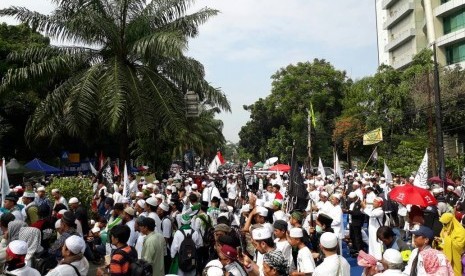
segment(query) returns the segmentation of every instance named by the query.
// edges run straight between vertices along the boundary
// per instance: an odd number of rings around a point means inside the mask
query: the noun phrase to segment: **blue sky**
[[[270,76],[279,69],[293,63],[321,58],[330,62],[338,69],[346,71],[349,77],[356,79],[376,72],[377,60],[376,33],[374,0],[197,0],[193,11],[206,6],[220,10],[220,14],[203,25],[200,30],[200,35],[190,42],[188,54],[203,63],[207,74],[206,78],[214,87],[221,87],[231,102],[232,113],[223,113],[218,116],[224,123],[224,134],[227,140],[238,143],[240,129],[249,119],[249,113],[243,110],[242,106],[251,104],[260,98],[264,98],[270,94],[271,82]],[[49,0],[1,0],[0,9],[13,5],[26,7],[46,14],[54,8]],[[11,24],[15,22],[8,18],[0,18],[0,20]]]

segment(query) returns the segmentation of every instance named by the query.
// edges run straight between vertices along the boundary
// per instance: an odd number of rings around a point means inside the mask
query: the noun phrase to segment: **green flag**
[[[311,122],[314,128],[316,128],[316,119],[313,108],[312,102],[310,102],[310,106],[309,115],[311,119]]]

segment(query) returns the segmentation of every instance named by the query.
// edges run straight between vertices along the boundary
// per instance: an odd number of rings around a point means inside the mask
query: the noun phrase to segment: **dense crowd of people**
[[[186,172],[150,182],[130,174],[127,191],[119,179],[111,186],[95,177],[93,181],[94,196],[92,206],[82,206],[78,197],[65,198],[56,188],[49,195],[41,184],[29,183],[16,187],[5,197],[0,219],[0,227],[3,234],[0,252],[0,260],[5,264],[3,272],[10,275],[88,275],[90,263],[97,265],[96,275],[213,275],[267,275],[351,275],[351,267],[342,254],[348,247],[349,253],[363,269],[363,275],[465,275],[462,262],[465,247],[464,210],[460,179],[444,188],[431,183],[430,190],[439,203],[431,206],[403,205],[390,199],[389,194],[397,186],[412,185],[412,178],[406,179],[398,177],[389,183],[376,172],[346,171],[343,179],[322,176],[318,172],[303,175],[307,193],[306,208],[294,209],[287,195],[290,187],[288,174],[225,171],[220,174]]]

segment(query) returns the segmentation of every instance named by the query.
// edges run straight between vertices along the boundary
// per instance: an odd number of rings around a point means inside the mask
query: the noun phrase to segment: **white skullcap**
[[[45,187],[41,186],[36,190],[39,191],[45,191]]]
[[[273,205],[272,202],[268,201],[266,202],[265,202],[263,207],[271,209],[273,209]]]
[[[139,179],[141,180],[145,180],[145,177],[143,176]]]
[[[167,185],[166,190],[168,190],[172,191],[173,187],[174,186],[168,186]]]
[[[147,189],[147,185],[143,184],[142,187],[143,190]]]
[[[155,184],[159,184],[160,183],[159,180],[156,180],[152,182]]]
[[[332,195],[332,197],[337,198],[339,201],[341,199],[342,195],[338,193],[336,193]]]
[[[190,177],[189,176],[188,181],[192,181],[194,180]]]
[[[289,232],[289,236],[292,238],[301,238],[303,237],[303,233],[302,228],[291,228]]]
[[[35,193],[31,191],[27,191],[23,193],[23,197],[26,198],[35,198]]]
[[[330,195],[328,193],[323,191],[323,192],[320,193],[320,196],[328,197]]]
[[[147,188],[152,189],[153,189],[154,185],[152,183],[148,183],[150,184],[147,184]]]
[[[442,189],[438,188],[434,188],[433,190],[432,188],[432,193],[434,194],[438,194],[442,192]]]
[[[183,183],[189,183],[189,180],[187,179],[183,181],[185,182]]]
[[[92,233],[96,233],[100,232],[101,229],[97,226],[96,226],[92,228],[91,231]]]
[[[68,249],[74,254],[84,253],[86,246],[85,241],[79,236],[75,235],[71,235],[65,240],[65,244]]]
[[[166,202],[162,202],[158,207],[162,209],[162,210],[166,212],[169,211],[169,206]]]
[[[129,199],[125,197],[121,199],[121,203],[126,204],[130,203],[129,202]]]
[[[55,229],[57,229],[61,228],[61,219],[58,219],[55,223]]]
[[[198,189],[197,183],[196,185],[195,183],[191,185],[191,188],[194,190]]]
[[[412,175],[411,177],[410,175],[409,180],[414,180],[415,179]]]
[[[94,225],[96,223],[95,220],[91,219],[90,222],[91,225]]]
[[[8,247],[11,251],[13,253],[16,255],[25,255],[27,254],[28,246],[26,242],[21,240],[14,240],[8,244]]]
[[[59,211],[58,214],[62,215],[69,210],[63,209]]]
[[[257,214],[264,217],[267,217],[268,213],[268,209],[267,209],[264,207],[258,206],[260,207],[256,207],[257,209]]]
[[[136,195],[138,197],[142,197],[145,195],[141,192],[137,192]]]
[[[68,203],[70,204],[79,203],[79,201],[76,197],[72,197],[69,201]]]
[[[59,189],[52,189],[52,193],[59,193],[60,192]]]
[[[145,200],[141,199],[137,201],[137,203],[141,208],[145,208]]]
[[[206,181],[202,181],[201,185],[202,184],[204,186],[208,183]]]
[[[164,195],[160,194],[156,194],[155,197],[157,199],[165,200],[163,199],[165,199]]]
[[[240,213],[249,212],[250,212],[250,205],[248,204],[244,205],[241,207]]]
[[[454,187],[449,185],[448,187],[447,185],[447,190],[450,191],[454,191]]]
[[[219,260],[217,259],[209,262],[205,267],[206,275],[211,276],[223,276],[224,274],[223,270],[223,266]]]
[[[259,227],[261,228],[257,228],[252,231],[252,238],[255,240],[263,240],[267,239],[271,237],[271,233],[268,228],[269,227]]]
[[[389,248],[391,249],[387,249],[383,254],[383,259],[390,263],[397,264],[402,264],[403,262],[403,260],[401,254],[398,250],[393,249]]]
[[[155,198],[151,197],[146,200],[146,204],[148,204],[152,206],[157,206],[158,204],[158,202]]]
[[[320,238],[320,243],[324,248],[331,249],[336,247],[338,243],[338,240],[336,234],[330,232],[326,232],[322,234]]]
[[[385,177],[381,177],[380,179],[381,181],[385,180]]]
[[[350,192],[348,195],[348,197],[353,199],[354,198],[357,196],[355,192]]]

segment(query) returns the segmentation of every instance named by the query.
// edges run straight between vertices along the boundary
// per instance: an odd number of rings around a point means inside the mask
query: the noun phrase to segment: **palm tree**
[[[224,93],[206,82],[203,66],[197,61],[184,55],[189,39],[198,35],[198,27],[219,11],[205,8],[188,15],[187,11],[192,5],[194,0],[154,0],[147,4],[145,0],[51,0],[58,6],[51,15],[44,15],[18,6],[0,10],[0,15],[11,16],[52,38],[64,42],[71,42],[74,46],[59,46],[47,48],[30,48],[20,53],[10,55],[9,59],[24,61],[25,67],[9,70],[3,80],[0,90],[23,83],[58,75],[71,75],[49,93],[30,118],[27,126],[26,137],[28,141],[45,137],[53,138],[64,132],[77,137],[90,137],[97,131],[105,131],[119,135],[120,158],[127,161],[129,140],[152,132],[155,128],[168,129],[182,128],[185,117],[184,95],[189,89],[199,94],[200,99],[229,112],[231,107]]]

